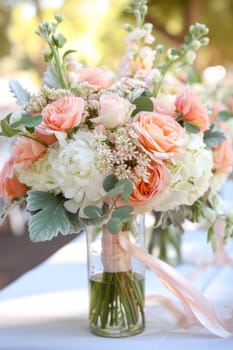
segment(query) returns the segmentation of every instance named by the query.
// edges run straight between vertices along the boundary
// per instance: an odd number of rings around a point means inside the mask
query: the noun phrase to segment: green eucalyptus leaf
[[[32,116],[28,115],[23,117],[19,120],[11,125],[14,128],[16,128],[20,126],[24,126],[30,128],[34,128],[39,125],[42,121],[42,116]]]
[[[121,198],[126,202],[128,202],[128,201],[130,197],[133,192],[134,189],[132,184],[129,180],[125,179],[123,179],[118,182],[118,186],[123,186],[123,190],[120,194]]]
[[[127,206],[122,206],[115,209],[112,214],[112,217],[117,217],[121,219],[124,219],[129,217],[129,214],[133,212],[133,207],[131,206],[125,205]]]
[[[17,104],[22,105],[24,105],[28,103],[31,97],[30,93],[25,89],[22,86],[18,81],[14,79],[10,79],[9,82],[9,86],[11,91],[15,96],[17,100]]]
[[[103,214],[103,212],[101,208],[94,206],[88,206],[84,208],[83,211],[86,216],[92,219],[96,219],[100,218]]]
[[[8,137],[12,137],[16,135],[21,131],[13,128],[12,128],[10,124],[9,125],[9,121],[11,114],[10,114],[7,116],[3,119],[2,119],[1,123],[1,127],[2,133],[3,135]]]
[[[224,110],[223,110],[221,111],[220,111],[216,117],[217,120],[223,121],[227,121],[233,118],[233,112]]]
[[[113,234],[118,234],[120,231],[121,224],[121,220],[120,219],[116,217],[112,217],[107,223],[106,225],[109,231]]]
[[[106,192],[107,192],[114,188],[116,184],[118,181],[114,175],[110,175],[106,177],[103,183],[103,187]]]
[[[210,148],[214,148],[218,146],[218,145],[222,143],[226,140],[226,136],[217,124],[213,123],[207,131],[205,131],[204,136],[204,141],[207,147]]]
[[[186,121],[184,121],[184,126],[186,131],[190,133],[199,133],[200,131],[199,127],[196,126]]]
[[[116,197],[117,196],[123,193],[124,192],[124,188],[125,188],[123,184],[122,185],[118,185],[116,186],[112,189],[107,192],[107,196],[110,198]]]
[[[105,216],[100,217],[96,219],[87,218],[80,216],[79,217],[79,223],[80,221],[81,225],[86,226],[98,226],[102,224],[105,218]]]
[[[145,96],[141,96],[137,98],[133,101],[133,104],[135,104],[136,108],[133,112],[133,115],[135,115],[141,111],[145,111],[152,112],[154,107],[153,104],[153,103],[150,98],[151,97]]]

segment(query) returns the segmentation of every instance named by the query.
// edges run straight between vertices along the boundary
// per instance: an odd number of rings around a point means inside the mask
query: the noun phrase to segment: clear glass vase
[[[175,266],[181,263],[182,259],[181,254],[181,239],[180,234],[174,231],[169,227],[163,228],[153,229],[150,238],[148,245],[148,252],[169,264]]]
[[[113,235],[104,226],[98,227],[89,227],[87,234],[88,269],[89,287],[89,319],[91,332],[97,335],[105,337],[122,337],[131,336],[142,332],[145,326],[144,311],[144,285],[145,267],[141,262],[134,258],[130,257],[128,253],[122,248],[119,242],[119,234]],[[145,243],[144,217],[140,215],[134,218],[133,222],[121,233],[130,239],[137,246],[144,247]]]

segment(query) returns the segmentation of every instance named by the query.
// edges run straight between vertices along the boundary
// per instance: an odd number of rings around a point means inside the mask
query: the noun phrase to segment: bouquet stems
[[[142,275],[133,273],[130,271],[125,272],[105,272],[92,276],[90,280],[90,314],[89,312],[91,330],[96,334],[104,336],[115,337],[121,337],[136,334],[142,332],[144,328],[144,279]]]

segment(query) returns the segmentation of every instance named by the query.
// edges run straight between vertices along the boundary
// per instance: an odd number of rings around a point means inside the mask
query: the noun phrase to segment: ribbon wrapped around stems
[[[119,235],[119,242],[121,246],[129,255],[134,257],[141,261],[148,267],[153,270],[163,284],[180,299],[184,306],[186,314],[186,318],[189,324],[193,324],[194,320],[198,320],[202,325],[212,333],[221,337],[228,337],[233,336],[233,330],[229,328],[226,323],[216,311],[213,306],[204,295],[193,286],[190,283],[186,278],[179,274],[176,270],[166,263],[147,253],[135,245],[129,240],[128,236],[121,232]]]

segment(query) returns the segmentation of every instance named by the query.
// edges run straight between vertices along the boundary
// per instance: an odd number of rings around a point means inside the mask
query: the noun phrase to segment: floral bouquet
[[[206,215],[210,218],[210,233],[216,219],[216,201],[217,191],[214,180],[219,169],[232,170],[233,155],[226,127],[219,120],[212,120],[207,108],[189,86],[175,85],[165,78],[169,70],[192,64],[197,50],[208,43],[207,27],[199,23],[192,25],[181,47],[167,49],[162,45],[153,46],[152,26],[144,21],[147,10],[146,0],[134,0],[132,6],[127,6],[127,11],[136,17],[136,26],[127,25],[126,50],[115,78],[107,71],[97,67],[85,67],[74,57],[74,50],[62,50],[67,39],[56,30],[63,18],[56,14],[54,22],[42,21],[35,33],[44,38],[48,45],[44,52],[44,58],[48,65],[40,92],[32,96],[15,80],[10,80],[10,87],[23,109],[9,114],[1,120],[1,136],[13,137],[12,152],[2,171],[0,179],[0,194],[7,201],[1,217],[5,217],[11,207],[23,202],[30,213],[29,230],[31,241],[48,241],[60,233],[66,235],[72,232],[78,232],[89,226],[96,227],[101,225],[103,229],[102,248],[103,271],[91,290],[90,321],[93,329],[99,327],[105,336],[104,330],[120,327],[132,329],[134,334],[142,330],[144,324],[143,307],[143,285],[131,269],[131,256],[135,257],[154,269],[165,283],[179,296],[192,293],[188,285],[173,272],[168,271],[166,266],[152,260],[131,242],[133,219],[136,215],[152,211],[158,213],[158,226],[169,220],[178,225],[177,212],[187,213],[193,220]],[[195,303],[189,302],[192,313],[200,319],[200,311]],[[209,320],[207,328],[219,334],[215,326],[211,328]],[[211,312],[206,310],[204,319],[211,317]]]

